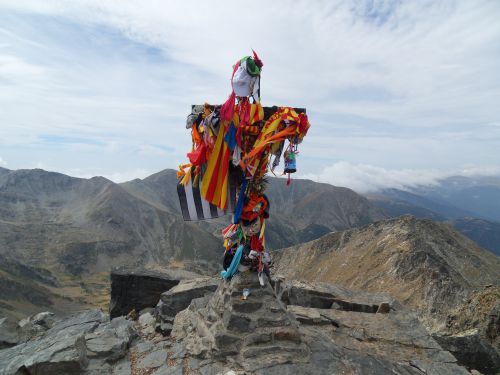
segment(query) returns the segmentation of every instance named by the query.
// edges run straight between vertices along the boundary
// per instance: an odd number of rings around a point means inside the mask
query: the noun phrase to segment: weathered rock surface
[[[99,310],[90,310],[57,322],[39,337],[13,347],[0,351],[0,375],[21,374],[96,374],[112,374],[113,369],[112,364],[126,356],[128,348],[135,335],[135,331],[131,323],[123,318],[119,318],[109,321],[108,317]]]
[[[339,374],[465,375],[470,373],[458,364],[454,356],[430,336],[414,314],[387,295],[355,292],[339,286],[322,283],[300,282],[277,278],[261,288],[256,273],[239,273],[229,281],[199,279],[182,282],[165,294],[164,304],[172,303],[170,315],[188,302],[186,309],[177,312],[171,323],[171,336],[165,336],[152,330],[156,323],[150,309],[144,309],[136,322],[122,316],[111,320],[100,311],[88,311],[64,320],[55,320],[52,327],[26,342],[0,351],[0,375],[43,374],[121,375],[144,374],[169,375],[218,375],[222,374],[251,375],[335,375]],[[29,321],[45,322],[50,325],[47,314]],[[243,299],[243,289],[250,289],[249,298]]]
[[[447,316],[466,301],[475,290],[482,290],[485,285],[498,286],[500,278],[500,258],[481,248],[448,225],[427,220],[420,220],[410,216],[381,221],[366,226],[360,229],[331,233],[311,242],[273,253],[275,272],[288,278],[316,282],[320,281],[342,286],[352,290],[378,293],[383,292],[389,294],[416,311],[425,327],[432,332],[441,331],[446,325]],[[483,324],[487,325],[489,321],[488,314],[480,314]],[[459,313],[456,320],[460,320]]]
[[[167,269],[161,272],[149,270],[135,270],[124,268],[114,269],[111,273],[111,300],[109,309],[111,318],[126,315],[132,310],[140,311],[145,308],[156,306],[162,293],[177,285],[181,280],[192,279],[200,276],[197,274],[183,270],[173,269]]]
[[[286,305],[294,305],[306,307],[329,309],[331,308],[339,310],[360,312],[367,313],[376,313],[383,310],[388,312],[392,309],[402,307],[393,297],[380,293],[354,292],[346,288],[337,285],[319,282],[312,283],[303,281],[293,280],[287,280],[282,276],[277,275],[274,279],[274,289],[278,298]]]
[[[477,329],[485,340],[498,348],[500,347],[500,285],[488,285],[478,291],[474,291],[465,302],[448,315],[446,321],[446,332],[455,334],[472,329]]]
[[[448,352],[442,349],[419,322],[415,315],[387,296],[357,293],[335,286],[308,284],[277,280],[274,284],[280,298],[277,297],[269,284],[261,288],[254,273],[239,274],[230,281],[222,283],[213,296],[193,300],[189,307],[176,316],[171,337],[185,347],[184,360],[195,358],[206,363],[202,368],[205,373],[224,374],[229,371],[248,374],[414,374],[470,374],[466,369],[456,364],[456,359]],[[251,288],[251,293],[247,300],[241,299],[243,288]],[[389,304],[389,313],[377,313],[381,304]],[[290,304],[297,301],[302,306]]]
[[[173,287],[169,290],[161,294],[161,298],[156,307],[155,313],[164,324],[172,323],[177,313],[187,308],[193,299],[199,298],[213,293],[217,288],[219,284],[219,280],[207,277],[182,281],[177,285]]]
[[[0,350],[6,348],[17,345],[21,341],[17,329],[17,322],[11,318],[5,317],[0,319]]]
[[[432,335],[443,347],[453,353],[460,364],[470,369],[476,369],[485,374],[496,374],[500,366],[500,286],[488,285],[480,290],[473,292],[465,302],[449,313],[446,319],[446,327]]]
[[[152,335],[155,331],[156,325],[157,323],[155,317],[149,312],[147,312],[139,316],[138,323],[142,332],[147,335]]]
[[[18,322],[18,326],[17,328],[20,339],[20,342],[25,342],[32,339],[40,336],[46,331],[51,328],[56,324],[57,320],[54,313],[50,312],[42,312],[33,316],[23,319]]]
[[[457,334],[451,335],[444,335],[434,334],[433,337],[444,349],[449,351],[456,357],[458,362],[470,369],[475,369],[486,375],[497,375],[500,368],[500,356],[493,346],[483,338],[478,329],[474,329]]]

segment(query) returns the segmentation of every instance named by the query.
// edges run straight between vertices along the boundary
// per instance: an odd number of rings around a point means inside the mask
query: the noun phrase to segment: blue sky
[[[38,167],[84,177],[102,175],[116,181],[141,178],[165,168],[175,168],[184,161],[191,139],[183,124],[192,103],[221,103],[227,98],[232,64],[255,48],[263,60],[262,95],[263,105],[306,106],[313,126],[300,148],[299,175],[364,191],[390,186],[398,187],[432,183],[444,176],[500,173],[500,3],[496,1],[360,1],[271,2],[257,1],[237,5],[230,1],[205,2],[199,1],[28,1],[0,0],[0,166],[13,169]]]

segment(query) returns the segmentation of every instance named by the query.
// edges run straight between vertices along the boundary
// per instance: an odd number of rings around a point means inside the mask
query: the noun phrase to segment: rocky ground
[[[274,255],[276,272],[292,279],[329,282],[342,285],[353,290],[376,292],[387,292],[417,311],[429,329],[436,331],[442,327],[448,313],[465,302],[473,291],[481,290],[488,285],[498,285],[500,278],[500,258],[481,248],[448,225],[427,220],[420,220],[410,216],[381,221],[366,226],[361,229],[330,233],[314,241],[277,251]]]
[[[205,375],[340,374],[399,374],[403,375],[442,374],[470,374],[469,370],[457,364],[456,358],[441,347],[419,322],[416,316],[392,298],[383,294],[357,292],[332,284],[299,282],[276,278],[261,288],[254,273],[241,273],[228,282],[205,278],[177,280],[177,284],[161,294],[156,308],[144,308],[137,313],[135,308],[127,315],[111,319],[99,310],[86,311],[61,320],[49,313],[43,313],[20,322],[0,321],[0,342],[4,347],[0,352],[0,374],[99,374],[130,375],[145,374],[168,375]],[[250,289],[248,299],[242,298],[243,289]]]

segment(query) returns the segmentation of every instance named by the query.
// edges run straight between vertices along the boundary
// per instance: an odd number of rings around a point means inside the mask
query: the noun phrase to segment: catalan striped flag
[[[231,155],[231,151],[224,139],[229,123],[225,122],[223,127],[221,123],[221,128],[218,133],[213,149],[207,161],[207,167],[200,185],[202,195],[207,201],[223,210],[227,209],[228,195],[227,196],[228,189],[229,164]]]
[[[227,193],[228,199],[228,204],[226,209],[224,210],[216,206],[203,198],[200,187],[202,183],[197,184],[193,186],[191,178],[187,184],[177,183],[177,190],[182,214],[185,221],[196,221],[210,219],[219,217],[231,212],[234,212],[236,197],[236,183],[231,175],[228,184],[228,189]]]

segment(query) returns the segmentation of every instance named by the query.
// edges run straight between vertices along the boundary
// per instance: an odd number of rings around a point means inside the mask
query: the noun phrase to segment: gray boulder
[[[87,356],[89,359],[96,358],[105,358],[105,362],[112,363],[125,356],[132,340],[136,335],[133,323],[127,320],[123,317],[118,317],[107,323],[102,324],[94,331],[85,335],[85,339],[87,352]]]
[[[156,320],[154,316],[149,312],[148,312],[141,315],[140,316],[138,320],[138,323],[141,329],[141,331],[145,336],[153,334],[155,331],[156,324]]]
[[[38,337],[13,347],[0,351],[0,375],[39,374],[80,374],[89,369],[89,374],[102,374],[111,373],[111,364],[125,357],[129,346],[135,335],[133,323],[121,318],[115,319],[110,322],[107,316],[99,310],[89,310],[57,322]]]
[[[31,317],[30,320],[32,323],[42,327],[46,329],[50,329],[51,328],[55,325],[58,320],[56,317],[54,313],[50,312],[46,311],[48,312],[41,312]]]
[[[51,328],[56,324],[57,320],[54,313],[50,312],[42,312],[26,318],[18,322],[18,332],[21,342],[25,342],[32,339],[40,336],[46,331]]]
[[[131,310],[140,311],[146,308],[156,306],[162,293],[177,285],[181,280],[192,279],[200,276],[188,271],[173,269],[168,269],[161,271],[162,272],[142,269],[143,270],[135,270],[124,268],[118,268],[111,271],[111,298],[109,311],[111,319],[120,316],[126,316]]]
[[[76,315],[58,323],[44,333],[41,337],[2,351],[0,351],[0,374],[4,375],[28,373],[43,374],[77,374],[88,365],[88,361],[85,342],[85,334],[92,331],[107,319],[101,311],[93,310]]]
[[[10,318],[6,317],[4,318],[0,318],[0,350],[6,348],[17,345],[21,341],[17,331],[17,322]]]
[[[497,375],[500,368],[500,356],[497,350],[487,341],[483,338],[478,329],[472,329],[461,333],[450,335],[446,335],[434,334],[433,337],[443,348],[451,352],[457,359],[459,363],[470,369],[475,369],[486,375]]]
[[[217,288],[219,284],[219,280],[207,277],[181,281],[178,285],[173,287],[169,290],[161,294],[161,298],[156,308],[156,313],[163,321],[172,322],[176,314],[188,307],[192,300],[212,294]]]

